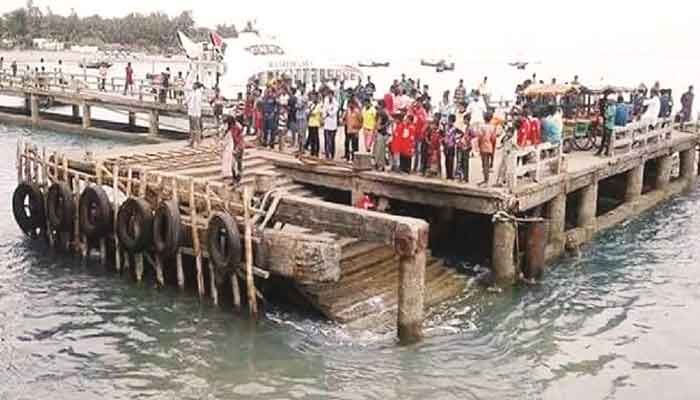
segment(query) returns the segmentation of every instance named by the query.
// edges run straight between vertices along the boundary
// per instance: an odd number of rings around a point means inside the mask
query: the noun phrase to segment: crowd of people
[[[433,104],[428,85],[403,75],[395,80],[387,92],[380,96],[370,76],[348,87],[344,81],[328,80],[308,88],[302,83],[283,77],[272,80],[262,87],[258,81],[250,79],[245,97],[240,93],[235,101],[229,102],[231,117],[227,119],[227,129],[236,134],[256,135],[260,146],[281,149],[292,147],[299,157],[317,157],[332,161],[340,159],[351,163],[359,151],[371,158],[374,168],[379,171],[394,171],[406,174],[412,173],[468,182],[470,178],[469,167],[471,158],[480,156],[484,170],[482,184],[488,184],[498,137],[502,136],[506,113],[488,106],[488,94],[479,91],[487,88],[487,77],[472,90],[468,92],[463,81],[459,82],[452,95],[446,90],[438,104]],[[344,142],[344,154],[338,154],[335,144]],[[234,147],[236,155],[241,150]]]

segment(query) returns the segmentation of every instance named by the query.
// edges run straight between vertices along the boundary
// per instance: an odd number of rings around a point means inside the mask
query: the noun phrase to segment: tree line
[[[118,44],[133,50],[160,51],[170,51],[178,47],[176,35],[177,31],[182,31],[194,40],[201,41],[208,40],[208,34],[213,29],[195,26],[192,11],[184,11],[173,18],[162,12],[153,12],[149,14],[131,13],[123,17],[105,18],[98,15],[79,17],[73,9],[68,16],[56,14],[48,7],[43,11],[29,0],[26,6],[6,13],[0,17],[0,38],[9,40],[19,47],[31,48],[33,38],[48,38],[63,42],[67,45],[87,45],[103,47],[108,44]],[[224,38],[237,37],[238,31],[235,25],[223,24],[213,28]],[[252,24],[248,22],[245,29],[252,29]]]

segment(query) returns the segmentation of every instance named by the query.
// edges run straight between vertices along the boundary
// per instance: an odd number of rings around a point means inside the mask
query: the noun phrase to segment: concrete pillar
[[[158,135],[159,131],[159,114],[157,110],[151,110],[150,113],[149,134],[152,135]]]
[[[644,175],[644,165],[643,161],[640,165],[626,172],[626,179],[625,202],[631,202],[636,200],[642,195]]]
[[[577,223],[578,227],[583,228],[586,230],[587,237],[590,237],[595,229],[597,214],[598,183],[594,182],[588,186],[581,189],[581,193],[578,214]]]
[[[654,187],[656,189],[662,189],[666,187],[670,181],[671,177],[672,167],[672,157],[669,155],[665,156],[657,158],[657,172]]]
[[[549,221],[549,242],[554,247],[554,251],[557,255],[562,253],[564,249],[566,239],[565,234],[566,202],[566,193],[561,193],[547,203],[547,214],[546,216]]]
[[[425,278],[429,229],[427,222],[417,225],[400,227],[395,234],[395,248],[399,256],[399,276],[398,299],[397,334],[402,343],[407,344],[419,341],[422,337],[422,328],[424,312]]]
[[[31,122],[33,126],[34,126],[38,125],[39,121],[39,104],[38,97],[34,94],[32,94],[30,98],[30,102]]]
[[[82,106],[82,123],[83,129],[87,129],[91,127],[91,107],[87,103],[83,103]]]
[[[351,193],[351,206],[355,207],[359,202],[364,195],[364,193],[359,186],[359,180],[354,178],[351,182],[352,186]]]
[[[400,256],[400,270],[398,318],[398,337],[402,343],[410,343],[418,341],[422,338],[422,329],[424,306],[425,278],[426,262],[426,250],[424,249],[413,255],[404,255]]]
[[[496,283],[500,285],[510,285],[515,283],[516,275],[516,266],[514,260],[514,247],[517,231],[514,223],[510,221],[495,221],[493,229],[492,268]]]
[[[685,179],[692,183],[696,180],[697,173],[696,170],[698,156],[696,148],[693,148],[680,152],[680,176]]]
[[[136,113],[134,112],[129,112],[128,115],[128,123],[131,128],[132,126],[132,128],[136,126]]]
[[[80,117],[80,107],[77,105],[72,105],[72,117],[76,120],[78,120]]]

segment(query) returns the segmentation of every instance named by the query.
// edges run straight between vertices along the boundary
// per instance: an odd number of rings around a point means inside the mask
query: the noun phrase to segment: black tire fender
[[[58,231],[70,232],[73,226],[75,213],[75,210],[72,189],[66,184],[57,182],[50,186],[47,195],[47,210],[48,220],[51,227]]]
[[[153,244],[156,252],[165,257],[168,258],[176,255],[178,248],[182,242],[183,236],[180,213],[178,204],[172,200],[163,202],[159,205],[155,212],[153,219],[152,233],[153,237]]]
[[[112,215],[112,207],[108,197],[104,189],[101,186],[91,185],[84,189],[79,202],[79,218],[81,233],[90,239],[99,239],[105,236],[109,232],[113,222]]]
[[[38,185],[26,183],[20,183],[14,191],[12,203],[14,217],[21,230],[28,236],[36,240],[40,235],[41,231],[45,231],[46,223],[46,218],[44,202],[44,198],[40,188]]]
[[[153,240],[153,214],[151,206],[146,200],[139,198],[128,198],[121,206],[118,212],[117,219],[117,233],[120,241],[126,249],[132,252],[137,253],[147,249],[151,244]]]
[[[220,212],[216,212],[209,218],[207,233],[207,246],[210,260],[217,268],[224,269],[229,269],[241,263],[242,257],[242,249],[241,236],[236,223],[232,216],[228,214]]]

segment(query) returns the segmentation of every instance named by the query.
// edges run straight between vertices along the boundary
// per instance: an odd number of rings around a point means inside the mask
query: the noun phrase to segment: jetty
[[[0,105],[0,117],[5,121],[16,124],[68,132],[76,132],[98,137],[132,141],[142,143],[160,143],[166,141],[186,138],[187,122],[187,114],[181,98],[172,99],[168,95],[163,103],[158,94],[164,87],[148,79],[134,79],[133,91],[124,92],[125,78],[111,77],[101,89],[101,78],[97,75],[85,73],[60,73],[54,71],[27,75],[21,70],[13,75],[9,68],[0,70],[0,95],[20,99],[19,105]],[[96,108],[124,114],[124,121],[93,118],[92,110]],[[212,112],[211,108],[207,101],[203,106],[203,115],[207,120],[211,120]],[[56,113],[54,109],[61,106],[71,106],[71,113],[67,115]],[[182,91],[184,89],[173,82],[167,89],[169,93]],[[139,119],[147,121],[146,127],[137,123]],[[167,118],[172,122],[163,124],[163,118]]]
[[[156,95],[160,88],[142,80],[135,95],[123,95],[123,82],[112,80],[105,91],[97,90],[98,81],[76,76],[47,75],[40,83],[1,72],[0,94],[24,99],[23,106],[0,108],[0,121],[131,140],[144,143],[98,154],[62,153],[20,141],[17,151],[17,188],[13,196],[13,211],[20,228],[33,239],[45,238],[54,251],[77,254],[87,263],[95,253],[102,264],[142,282],[194,291],[200,298],[258,316],[258,303],[277,301],[315,309],[328,319],[362,329],[396,329],[401,341],[411,342],[421,338],[423,320],[438,304],[460,296],[467,286],[467,278],[433,252],[445,241],[458,241],[462,254],[489,268],[489,283],[508,288],[522,279],[530,281],[542,278],[549,262],[592,239],[597,232],[614,226],[694,186],[698,175],[698,124],[679,125],[663,118],[653,127],[635,123],[614,130],[609,156],[599,157],[588,151],[565,152],[562,144],[543,144],[497,153],[496,166],[507,165],[504,181],[480,186],[480,159],[471,159],[469,183],[372,170],[369,154],[358,153],[353,164],[300,157],[290,152],[249,147],[245,152],[242,183],[234,187],[220,176],[222,144],[210,139],[196,149],[184,146],[184,132],[161,129],[161,117],[186,118],[183,106],[176,100],[159,102]],[[129,119],[123,123],[91,119],[93,106],[123,112]],[[377,199],[377,212],[352,207],[367,194]],[[57,115],[47,110],[57,104],[72,106],[72,115]],[[148,116],[148,127],[136,125],[136,114]]]

